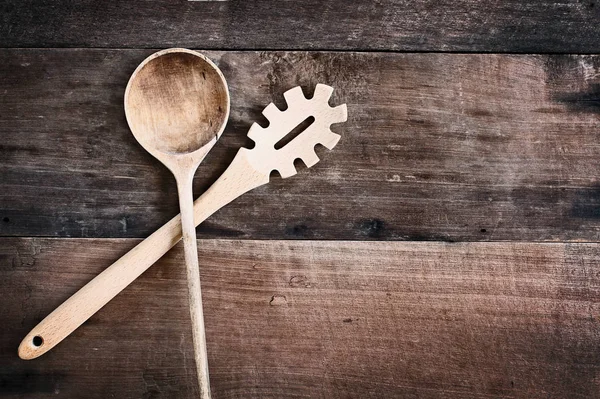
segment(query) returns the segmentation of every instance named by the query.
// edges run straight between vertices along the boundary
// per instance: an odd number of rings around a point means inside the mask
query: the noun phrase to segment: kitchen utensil
[[[142,62],[131,76],[125,92],[125,112],[130,129],[139,143],[173,173],[177,183],[187,277],[194,350],[202,399],[210,399],[208,366],[195,226],[194,220],[192,183],[194,175],[199,165],[216,142],[223,131],[228,118],[230,102],[227,84],[218,67],[200,53],[185,49],[169,49],[155,53]]]
[[[330,130],[331,124],[343,122],[347,119],[346,104],[331,108],[328,103],[333,88],[319,83],[311,100],[305,98],[300,87],[295,87],[284,94],[288,108],[283,112],[270,103],[262,113],[271,121],[267,129],[253,123],[247,135],[257,143],[253,149],[241,148],[229,167],[210,188],[194,202],[194,218],[196,226],[224,206],[246,192],[267,183],[271,171],[278,170],[282,177],[288,177],[296,173],[293,162],[300,157],[309,168],[320,160],[314,152],[315,144],[321,144],[331,150],[341,137]],[[47,352],[64,339],[151,266],[181,239],[180,216],[176,216],[118,260],[68,299],[30,331],[19,346],[19,356],[24,359],[33,359]],[[273,145],[287,138],[288,134],[310,116],[314,117],[313,123],[280,149],[276,150]],[[36,346],[36,340],[43,343]]]

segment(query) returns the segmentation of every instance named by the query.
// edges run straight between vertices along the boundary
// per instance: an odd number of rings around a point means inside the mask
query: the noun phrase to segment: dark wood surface
[[[227,129],[196,175],[195,195],[202,193],[224,170],[240,146],[253,145],[245,136],[251,122],[268,123],[259,113],[271,101],[284,108],[283,91],[300,84],[308,95],[319,81],[335,87],[332,104],[348,103],[349,122],[333,127],[343,137],[334,151],[317,150],[322,162],[290,179],[276,178],[222,209],[198,228],[201,267],[213,398],[597,398],[600,391],[600,264],[600,55],[600,4],[595,0],[535,1],[281,0],[233,1],[53,2],[8,0],[0,3],[0,374],[0,398],[197,398],[182,249],[177,247],[55,349],[27,363],[17,358],[17,345],[36,323],[111,263],[178,212],[174,178],[136,143],[123,118],[123,94],[128,78],[142,59],[157,49],[176,46],[201,49],[222,68],[231,88],[232,112]]]
[[[348,103],[349,122],[333,127],[343,137],[334,151],[320,150],[322,163],[286,181],[275,177],[271,183],[247,194],[220,211],[198,229],[200,237],[223,238],[481,241],[479,240],[596,241],[600,238],[600,143],[600,57],[565,55],[485,55],[289,52],[207,52],[225,73],[231,89],[232,108],[230,121],[224,135],[199,169],[195,183],[197,196],[222,173],[241,145],[253,145],[246,135],[251,122],[268,123],[260,113],[271,100],[284,108],[283,91],[301,84],[309,94],[318,81],[335,87],[332,104]],[[140,147],[126,125],[122,102],[124,87],[133,69],[152,50],[18,50],[0,50],[1,93],[0,102],[0,236],[110,237],[146,237],[178,212],[175,183],[169,171]]]
[[[128,48],[180,47],[222,49],[317,49],[405,51],[514,52],[561,52],[600,53],[600,4],[595,0],[533,1],[511,0],[494,1],[478,0],[381,0],[377,1],[365,0],[320,0],[186,1],[156,0],[100,3],[92,0],[65,2],[9,0],[0,4],[0,47],[105,47]]]
[[[600,248],[599,244],[529,243],[440,243],[200,240],[199,245],[213,398],[546,398],[592,398],[600,388],[600,323]],[[180,245],[61,344],[37,360],[25,362],[16,357],[17,342],[40,319],[139,240],[133,239],[7,239],[0,240],[0,290],[7,293],[0,308],[0,391],[10,398],[80,397],[93,398],[184,398],[197,396],[188,318],[185,274]]]

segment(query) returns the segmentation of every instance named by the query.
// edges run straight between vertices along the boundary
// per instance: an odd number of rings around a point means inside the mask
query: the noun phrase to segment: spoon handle
[[[196,234],[194,219],[194,210],[192,185],[194,170],[184,170],[182,175],[176,175],[180,208],[180,220],[181,220],[188,288],[189,306],[192,328],[193,345],[201,399],[211,399],[209,378],[207,350],[203,311]]]
[[[19,346],[18,353],[22,359],[34,359],[47,352],[63,340],[125,288],[158,260],[181,239],[182,226],[179,214],[136,246],[88,283],[51,313],[29,332]],[[248,161],[246,149],[241,149],[228,168],[210,188],[194,202],[194,221],[196,226],[215,212],[244,193],[269,182],[269,177],[255,170]]]

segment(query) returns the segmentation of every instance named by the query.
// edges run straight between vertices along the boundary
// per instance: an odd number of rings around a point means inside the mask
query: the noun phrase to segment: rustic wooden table
[[[61,302],[178,212],[175,184],[169,172],[135,142],[124,118],[123,97],[126,82],[138,63],[156,49],[178,46],[203,50],[223,71],[231,88],[232,115],[223,137],[197,172],[194,191],[199,195],[222,173],[240,146],[250,143],[245,135],[252,121],[265,122],[259,111],[271,101],[284,108],[283,91],[300,84],[309,94],[318,81],[335,87],[333,103],[348,103],[349,121],[334,128],[343,138],[333,151],[320,151],[322,162],[290,179],[274,179],[221,210],[198,228],[208,347],[214,398],[594,398],[600,393],[600,58],[600,3],[595,0],[521,1],[308,0],[304,1],[176,1],[59,3],[9,0],[0,7],[0,398],[194,398],[198,393],[193,358],[182,247],[173,250],[54,350],[33,361],[21,361],[16,348],[26,333]]]

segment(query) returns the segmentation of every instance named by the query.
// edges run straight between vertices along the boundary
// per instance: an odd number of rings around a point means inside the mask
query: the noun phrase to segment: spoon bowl
[[[229,115],[230,102],[228,88],[224,77],[216,65],[203,55],[195,51],[184,49],[169,49],[155,53],[142,62],[134,72],[128,83],[125,94],[125,111],[127,120],[131,130],[138,142],[150,153],[164,162],[165,156],[189,154],[201,150],[214,139],[218,139],[223,131]]]

